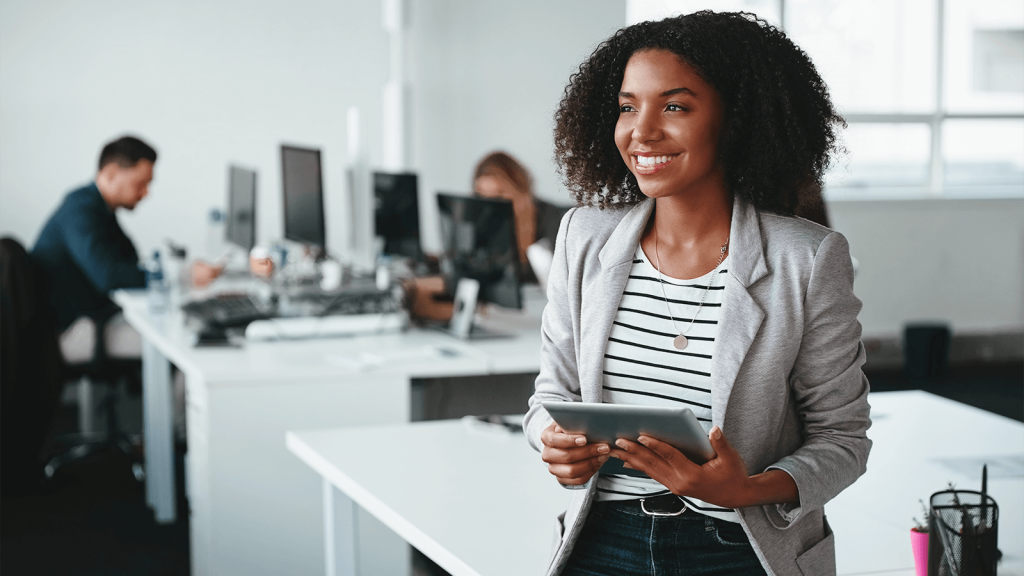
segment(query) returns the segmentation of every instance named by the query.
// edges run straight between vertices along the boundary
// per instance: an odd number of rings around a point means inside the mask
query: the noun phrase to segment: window
[[[826,196],[831,199],[1024,197],[1024,3],[1017,0],[627,0],[627,21],[631,23],[704,9],[749,11],[785,29],[790,37],[809,54],[831,90],[834,101],[849,125],[843,136],[848,153],[826,174]]]

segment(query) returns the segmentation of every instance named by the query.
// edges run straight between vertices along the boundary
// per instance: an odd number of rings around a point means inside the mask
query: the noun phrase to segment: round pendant
[[[672,340],[672,343],[675,349],[681,350],[685,349],[688,345],[688,339],[683,335],[679,335]]]

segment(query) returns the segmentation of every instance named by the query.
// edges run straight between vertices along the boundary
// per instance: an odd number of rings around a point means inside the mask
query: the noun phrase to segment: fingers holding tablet
[[[542,460],[547,463],[550,473],[556,477],[560,483],[567,487],[584,485],[609,457],[611,450],[608,444],[604,443],[587,444],[586,438],[582,435],[565,433],[557,424],[552,423],[541,433],[541,441],[544,446],[541,455]]]

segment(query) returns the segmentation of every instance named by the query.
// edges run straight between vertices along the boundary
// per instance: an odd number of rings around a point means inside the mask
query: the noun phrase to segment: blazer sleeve
[[[569,288],[569,275],[570,265],[567,246],[568,230],[575,208],[567,212],[561,221],[556,239],[552,264],[549,275],[547,293],[548,301],[542,316],[542,337],[540,371],[535,384],[535,391],[529,401],[529,408],[524,420],[524,428],[528,441],[538,452],[543,448],[540,438],[541,432],[552,423],[551,417],[541,405],[542,401],[582,401],[577,366],[576,341]]]
[[[768,505],[763,508],[774,526],[786,529],[801,516],[803,511],[821,508],[864,473],[871,443],[865,433],[871,424],[867,399],[869,384],[861,368],[866,358],[857,316],[863,305],[853,293],[853,272],[848,243],[841,234],[834,232],[824,238],[816,252],[805,296],[803,338],[790,378],[792,393],[804,425],[804,444],[793,453],[769,467],[784,470],[792,476],[799,489],[799,503]]]
[[[145,273],[139,268],[137,255],[129,240],[119,228],[113,228],[104,215],[93,207],[78,213],[65,215],[65,224],[63,228],[64,242],[71,257],[99,293],[105,294],[115,289],[145,287]]]

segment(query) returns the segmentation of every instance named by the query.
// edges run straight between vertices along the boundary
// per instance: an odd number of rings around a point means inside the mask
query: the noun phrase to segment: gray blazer
[[[791,474],[799,490],[799,504],[755,506],[737,510],[740,520],[768,574],[815,576],[835,574],[834,542],[822,506],[864,473],[871,442],[865,434],[870,424],[867,396],[869,387],[861,368],[865,358],[857,315],[862,305],[852,292],[853,274],[848,245],[843,235],[805,220],[762,212],[737,197],[733,208],[728,272],[712,374],[712,422],[718,424],[743,458],[751,475],[774,467]],[[540,451],[540,434],[552,421],[540,403],[547,400],[601,402],[603,353],[640,237],[655,203],[646,200],[632,207],[607,209],[577,208],[566,214],[560,226],[548,287],[548,304],[544,312],[541,370],[524,424],[530,444]],[[558,540],[547,574],[556,576],[566,564],[596,494],[596,477],[582,490],[574,491],[567,511],[559,517]]]

